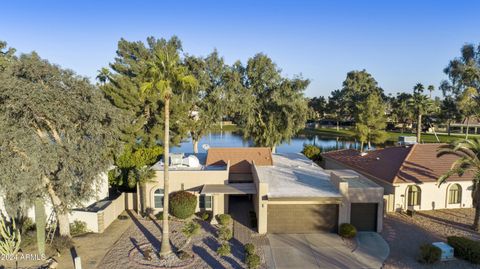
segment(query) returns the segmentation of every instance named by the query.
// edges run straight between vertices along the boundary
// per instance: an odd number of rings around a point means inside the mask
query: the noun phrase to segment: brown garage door
[[[351,203],[351,218],[350,223],[356,227],[360,231],[376,231],[377,215],[377,208],[378,204],[374,203]]]
[[[267,233],[309,233],[321,231],[326,232],[336,232],[338,225],[338,204],[317,204],[313,205],[268,205],[267,222]]]

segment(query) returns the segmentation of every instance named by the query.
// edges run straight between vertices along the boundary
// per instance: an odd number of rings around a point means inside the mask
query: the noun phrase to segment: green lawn
[[[337,131],[335,128],[321,128],[317,129],[305,129],[303,132],[306,134],[312,134],[328,136],[343,137],[354,139],[355,135],[354,130],[345,129],[341,129]],[[457,139],[461,139],[465,137],[465,135],[459,134],[453,134],[450,136],[443,134],[438,134],[438,137],[441,142],[447,143]],[[414,133],[387,132],[388,136],[387,141],[390,142],[397,142],[399,136],[415,136]],[[426,143],[432,143],[437,142],[434,134],[426,133],[422,133],[421,140]],[[473,136],[478,136],[477,134]]]

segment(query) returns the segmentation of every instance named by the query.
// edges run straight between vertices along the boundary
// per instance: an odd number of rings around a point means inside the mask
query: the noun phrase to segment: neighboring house
[[[329,152],[322,154],[324,158],[324,165],[326,169],[351,169],[356,171],[380,185],[384,188],[386,197],[386,210],[390,212],[398,210],[428,210],[448,208],[457,208],[472,207],[472,174],[466,174],[462,176],[453,175],[446,183],[438,186],[437,179],[449,170],[452,165],[459,157],[452,155],[446,155],[437,158],[438,148],[445,144],[417,144],[409,146],[399,146],[375,150],[362,154],[355,150],[349,149]]]
[[[381,231],[383,218],[383,188],[354,171],[344,169],[336,171],[324,170],[301,154],[273,154],[269,148],[210,148],[206,156],[201,154],[185,156],[173,154],[170,160],[170,192],[182,190],[188,191],[199,197],[197,211],[210,211],[215,215],[241,210],[248,210],[240,214],[248,215],[250,210],[256,212],[258,233],[303,233],[336,231],[339,224],[351,222],[360,230]],[[157,173],[154,181],[138,185],[138,200],[140,209],[152,208],[155,212],[163,211],[163,162],[159,162],[152,167]],[[251,209],[242,209],[235,204],[239,197],[251,202]]]

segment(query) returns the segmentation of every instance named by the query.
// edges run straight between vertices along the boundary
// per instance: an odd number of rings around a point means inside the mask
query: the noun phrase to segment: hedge
[[[338,232],[340,236],[344,237],[345,238],[353,238],[356,236],[357,232],[356,228],[351,224],[347,223],[342,223],[344,224],[341,224]]]
[[[451,236],[447,238],[448,244],[454,248],[454,255],[459,258],[461,258],[476,264],[480,264],[480,242],[476,241],[463,237]]]
[[[421,263],[427,264],[431,264],[435,263],[439,261],[442,253],[441,249],[431,244],[422,244],[420,247],[420,254],[418,260]]]
[[[170,214],[177,218],[181,219],[185,219],[191,217],[195,212],[197,204],[197,197],[193,194],[186,191],[180,191],[170,194],[169,206],[170,208]]]

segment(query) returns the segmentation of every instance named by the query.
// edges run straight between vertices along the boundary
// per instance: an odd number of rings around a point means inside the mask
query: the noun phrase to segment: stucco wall
[[[450,181],[443,184],[438,187],[436,183],[430,183],[416,184],[421,190],[421,201],[420,205],[412,208],[416,210],[427,210],[451,208],[459,208],[472,207],[473,204],[471,194],[472,183],[469,181]],[[394,203],[395,209],[401,209],[405,210],[408,209],[407,202],[407,187],[415,184],[397,184],[396,187],[395,198]],[[462,191],[461,200],[461,204],[448,204],[448,188],[454,184],[460,184]]]
[[[268,183],[260,182],[256,168],[255,163],[253,163],[252,168],[252,175],[255,186],[256,186],[257,194],[253,196],[254,209],[257,216],[257,228],[259,234],[263,234],[267,233],[267,217],[268,209],[266,197],[268,192]]]

